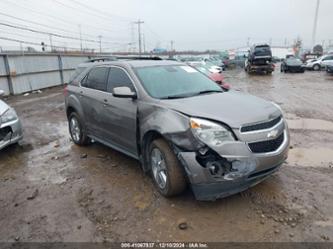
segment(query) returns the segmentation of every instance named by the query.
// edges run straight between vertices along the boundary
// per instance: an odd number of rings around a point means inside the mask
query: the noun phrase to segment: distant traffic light
[[[42,50],[44,53],[45,49],[45,43],[43,42],[41,42]]]

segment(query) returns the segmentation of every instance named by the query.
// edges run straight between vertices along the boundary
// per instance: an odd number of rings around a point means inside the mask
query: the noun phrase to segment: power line
[[[41,34],[54,36],[56,37],[68,39],[75,40],[90,42],[95,43],[100,43],[100,41],[98,40],[87,39],[83,39],[80,33],[80,38],[71,36],[63,35],[55,33],[44,31],[37,30],[29,27],[24,27],[6,23],[2,22],[0,22],[0,25],[5,26],[12,28],[28,31]],[[105,43],[122,44],[118,42],[113,42],[105,41]]]
[[[63,35],[58,34],[49,32],[36,30],[31,28],[22,27],[22,26],[13,25],[6,23],[0,22],[0,25],[9,27],[17,29],[24,30],[36,33],[42,34],[55,36],[56,37],[69,39],[76,40],[83,40],[87,42],[89,42],[98,43],[99,41],[88,39],[83,39],[75,37]]]
[[[24,6],[22,6],[16,3],[7,1],[8,0],[2,0],[4,1],[8,4],[10,4],[19,7],[19,8],[27,10],[37,14],[41,16],[44,16],[49,19],[56,20],[57,22],[61,22],[66,24],[67,25],[76,26],[77,28],[77,24],[74,24],[67,20],[63,19],[58,16],[54,16],[49,14],[46,15],[46,14]],[[67,33],[73,33],[73,31],[69,31],[64,29],[55,28],[48,25],[42,24],[35,22],[30,21],[25,19],[11,16],[7,14],[5,14],[6,16],[17,19],[17,20],[21,20],[21,21],[33,23],[42,26],[48,26],[49,28],[61,30]],[[95,30],[98,29],[110,32],[110,30],[99,27],[94,26],[86,24],[85,25],[85,26],[90,27]],[[85,36],[95,37],[97,37],[93,35],[87,34],[81,34]],[[111,38],[109,39],[113,39],[115,38]],[[105,38],[107,38],[106,35]]]
[[[72,2],[82,7],[86,8],[91,11],[96,11],[94,12],[99,13],[108,17],[110,16],[114,16],[120,18],[126,19],[129,20],[125,22],[131,21],[130,20],[130,18],[118,16],[118,15],[111,14],[100,10],[87,5],[79,1],[75,0],[69,0]]]
[[[94,13],[90,7],[86,7],[90,11],[84,10],[78,10],[78,8],[76,7],[74,7],[70,5],[64,4],[64,3],[57,0],[52,0],[53,2],[58,3],[58,4],[63,6],[64,7],[75,10],[76,11],[79,13],[80,13],[84,12],[90,16],[94,16],[102,19],[105,21],[105,19],[107,19],[113,22],[116,21],[113,19],[109,17],[111,16],[107,15],[101,15]],[[129,21],[125,21],[128,23],[129,23]]]
[[[66,30],[64,29],[58,28],[43,24],[36,22],[21,18],[17,17],[1,12],[0,11],[0,15],[15,19],[23,22],[27,22],[33,24],[45,27],[53,29],[55,29],[68,33],[73,33],[73,31]]]
[[[41,46],[41,43],[27,41],[16,39],[5,37],[0,36],[0,39],[3,40],[11,41],[25,44],[32,45]],[[56,48],[62,48],[63,50],[64,46],[56,46],[54,45],[51,47]],[[75,50],[79,50],[79,48],[67,47],[65,48],[67,48]],[[51,46],[48,44],[44,43],[44,46]]]

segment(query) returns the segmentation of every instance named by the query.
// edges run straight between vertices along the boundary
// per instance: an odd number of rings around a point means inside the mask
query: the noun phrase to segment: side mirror
[[[135,99],[137,96],[135,92],[132,92],[130,88],[128,87],[115,87],[114,89],[113,87],[113,91],[112,93],[114,97],[123,98],[130,98]]]
[[[3,96],[5,92],[2,90],[0,90],[0,96]]]

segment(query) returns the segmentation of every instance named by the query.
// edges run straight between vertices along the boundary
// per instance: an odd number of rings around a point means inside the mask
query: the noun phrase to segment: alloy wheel
[[[166,162],[164,157],[162,153],[158,148],[154,148],[151,153],[151,165],[153,176],[155,180],[155,181],[159,187],[159,188],[163,189],[166,187],[167,181],[167,173]]]
[[[73,139],[77,144],[80,141],[81,131],[80,127],[79,122],[76,117],[72,117],[70,120],[70,131]]]

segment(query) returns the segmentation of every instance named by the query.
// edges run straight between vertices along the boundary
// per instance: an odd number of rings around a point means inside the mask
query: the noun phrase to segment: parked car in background
[[[218,85],[201,73],[186,64],[172,61],[127,60],[93,63],[74,78],[65,90],[65,107],[68,120],[70,134],[74,143],[78,145],[86,145],[93,139],[139,160],[144,171],[150,172],[156,187],[163,196],[172,196],[182,193],[189,182],[197,200],[213,200],[241,192],[259,183],[278,170],[287,157],[289,148],[289,131],[280,107],[274,103],[237,91],[223,91]]]
[[[301,60],[295,57],[291,57],[284,59],[281,64],[280,70],[285,73],[290,72],[295,72],[304,73],[305,69],[303,64]]]
[[[190,65],[199,71],[207,76],[212,80],[216,82],[218,84],[225,90],[230,90],[230,85],[224,81],[224,75],[223,77],[222,73],[211,73],[208,67],[205,65],[201,63],[192,63]]]
[[[318,71],[326,67],[326,65],[332,62],[333,62],[333,56],[332,54],[328,54],[320,57],[318,59],[314,59],[310,60],[305,63],[305,67],[306,69]]]
[[[326,69],[327,73],[332,74],[333,74],[333,62],[328,62],[326,65]]]
[[[316,53],[306,53],[302,55],[302,59],[303,63],[304,63],[311,60],[315,60],[322,56],[322,54]]]
[[[18,143],[23,137],[21,122],[16,113],[15,110],[8,105],[2,100],[0,98],[0,149],[2,149],[12,144]],[[0,96],[3,96],[4,92],[3,90],[0,90]]]
[[[205,62],[209,62],[215,65],[216,66],[221,67],[223,71],[225,70],[225,66],[221,59],[215,58],[216,57],[211,57],[207,59],[205,59]]]
[[[191,65],[195,65],[199,64],[200,66],[200,64],[205,66],[205,68],[206,68],[212,73],[221,73],[223,71],[222,68],[210,62],[210,61],[201,60],[199,61],[184,61],[188,64]]]
[[[272,62],[272,52],[270,46],[266,44],[261,44],[257,45],[253,45],[250,50],[249,53],[247,60],[245,62],[245,66],[244,68],[246,72],[251,73],[262,73],[271,74],[274,70],[275,66]]]

